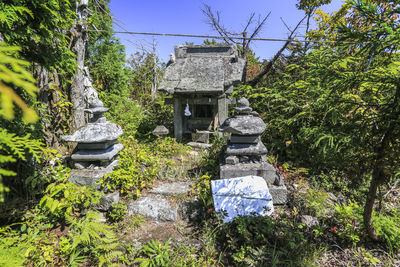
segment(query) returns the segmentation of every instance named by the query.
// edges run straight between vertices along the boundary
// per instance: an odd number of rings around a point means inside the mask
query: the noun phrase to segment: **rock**
[[[226,154],[229,155],[241,156],[242,155],[247,156],[264,155],[268,153],[268,151],[264,144],[261,141],[256,144],[229,144],[227,147]]]
[[[105,214],[102,212],[100,212],[99,215],[99,219],[96,220],[96,222],[104,223],[108,222],[107,221]]]
[[[241,163],[233,165],[224,165],[220,166],[220,179],[224,179],[247,176],[250,175],[263,177],[265,181],[269,184],[273,184],[278,177],[278,175],[274,167],[270,164],[266,162],[259,163]]]
[[[273,184],[279,186],[283,186],[284,184],[284,179],[283,175],[277,172],[277,177],[274,182]]]
[[[96,182],[102,178],[106,174],[111,173],[106,170],[102,170],[82,169],[80,170],[78,169],[74,170],[71,170],[70,175],[68,181],[80,186],[91,186],[97,188],[95,189],[100,189],[100,185],[96,184]]]
[[[238,157],[234,156],[229,156],[225,158],[225,163],[227,164],[234,165],[239,163],[239,161]]]
[[[174,182],[170,183],[163,183],[161,184],[157,187],[152,189],[150,192],[154,194],[169,195],[184,194],[188,193],[191,189],[191,182]]]
[[[119,136],[123,134],[122,128],[114,123],[107,122],[105,123],[89,123],[75,132],[74,134],[65,136],[61,136],[62,140],[67,142],[90,143],[99,143],[106,142],[112,140],[116,140]]]
[[[211,181],[211,186],[214,202],[215,210],[220,213],[224,222],[229,222],[239,215],[254,216],[268,216],[272,214],[274,210],[272,201],[272,197],[269,192],[267,184],[262,177],[254,176],[244,176],[246,177],[241,177],[229,179],[215,180]]]
[[[269,187],[270,193],[272,196],[273,204],[276,205],[282,205],[287,203],[288,191],[285,185],[280,186],[272,185],[270,183]]]
[[[255,117],[251,115],[244,115],[242,116],[237,116],[233,118],[229,118],[225,120],[223,124],[220,126],[220,130],[224,132],[226,132],[238,135],[258,135],[262,134],[265,130],[266,126],[262,119],[258,117]]]
[[[112,205],[114,203],[115,203],[119,202],[120,196],[119,192],[115,192],[106,195],[100,198],[100,203],[94,206],[95,209],[102,211],[108,211]]]
[[[305,224],[308,228],[312,228],[311,227],[319,225],[319,221],[318,218],[312,216],[306,215],[302,215],[301,218],[301,222]]]
[[[236,135],[232,134],[230,138],[230,143],[254,144],[256,144],[260,142],[261,140],[259,136],[260,135],[250,135],[246,136]]]
[[[165,198],[161,197],[143,197],[136,201],[134,201],[128,204],[128,211],[131,215],[132,212],[138,214],[148,217],[156,221],[176,221],[177,217],[177,209],[171,206]]]
[[[194,201],[189,201],[183,202],[180,206],[178,210],[178,212],[182,220],[193,221],[197,220],[201,214],[201,205],[200,201],[196,200],[192,200]]]
[[[212,147],[211,146],[213,145],[209,144],[194,142],[190,142],[186,144],[194,148],[204,149],[208,149]]]
[[[197,131],[196,133],[192,133],[192,141],[195,142],[205,143],[208,144],[209,142],[209,140],[210,132],[206,131]]]
[[[155,135],[167,135],[169,134],[169,130],[163,125],[159,125],[153,130],[152,134]]]
[[[71,159],[75,161],[109,161],[113,159],[123,148],[123,144],[115,144],[105,150],[79,150],[73,154],[71,155]]]

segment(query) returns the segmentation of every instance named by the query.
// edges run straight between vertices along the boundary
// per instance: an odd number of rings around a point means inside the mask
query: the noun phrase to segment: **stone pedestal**
[[[274,167],[270,164],[266,162],[259,163],[239,163],[234,165],[228,164],[222,164],[220,167],[220,178],[223,179],[233,178],[247,176],[257,176],[261,177],[269,184],[273,184],[279,177]]]
[[[271,164],[268,163],[267,156],[268,150],[262,142],[260,136],[266,128],[265,123],[252,110],[247,99],[243,98],[238,101],[239,106],[235,108],[237,115],[224,121],[223,125],[220,128],[221,131],[231,133],[231,136],[225,152],[225,158],[220,167],[220,179],[227,179],[248,176],[257,176],[261,177],[267,182],[272,198],[274,204],[285,204],[287,200],[287,190],[283,182],[283,179]]]

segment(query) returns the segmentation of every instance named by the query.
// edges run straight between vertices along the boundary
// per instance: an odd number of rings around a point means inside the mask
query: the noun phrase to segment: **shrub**
[[[139,197],[141,189],[153,183],[157,176],[159,169],[159,159],[155,157],[146,145],[139,144],[132,136],[130,136],[122,140],[124,147],[119,156],[119,168],[101,179],[100,183],[111,191],[118,190],[122,193],[132,192],[135,197]]]

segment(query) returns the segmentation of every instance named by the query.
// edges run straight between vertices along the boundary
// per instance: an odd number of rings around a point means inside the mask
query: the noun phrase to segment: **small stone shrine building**
[[[245,64],[245,59],[239,58],[237,49],[233,45],[223,44],[217,45],[185,45],[175,46],[175,56],[171,54],[171,59],[167,66],[164,76],[158,88],[159,91],[162,91],[173,96],[174,114],[174,135],[177,140],[181,140],[183,135],[189,133],[194,133],[198,131],[216,131],[228,116],[228,106],[233,101],[227,97],[233,92],[233,86],[241,81]]]

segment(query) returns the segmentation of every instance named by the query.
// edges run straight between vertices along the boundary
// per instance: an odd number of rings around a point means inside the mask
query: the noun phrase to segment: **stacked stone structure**
[[[70,173],[70,181],[79,185],[99,187],[95,182],[100,179],[106,174],[111,172],[118,163],[116,159],[117,154],[123,149],[123,145],[117,143],[117,138],[123,134],[122,128],[114,123],[109,122],[103,115],[109,109],[104,107],[102,101],[98,98],[98,94],[92,85],[89,74],[88,69],[84,68],[84,97],[86,104],[84,111],[89,116],[89,123],[79,129],[71,135],[61,136],[62,140],[68,142],[77,142],[76,151],[70,156],[75,168]]]
[[[287,195],[287,190],[283,182],[283,177],[277,173],[274,167],[268,163],[267,156],[268,150],[262,142],[260,136],[266,130],[266,125],[256,112],[253,112],[249,105],[249,101],[245,98],[238,100],[238,107],[234,108],[236,115],[232,118],[226,119],[220,128],[221,131],[231,134],[229,142],[226,149],[224,161],[220,167],[220,178],[224,179],[248,176],[260,176],[267,182],[274,204],[282,204],[286,203]]]

